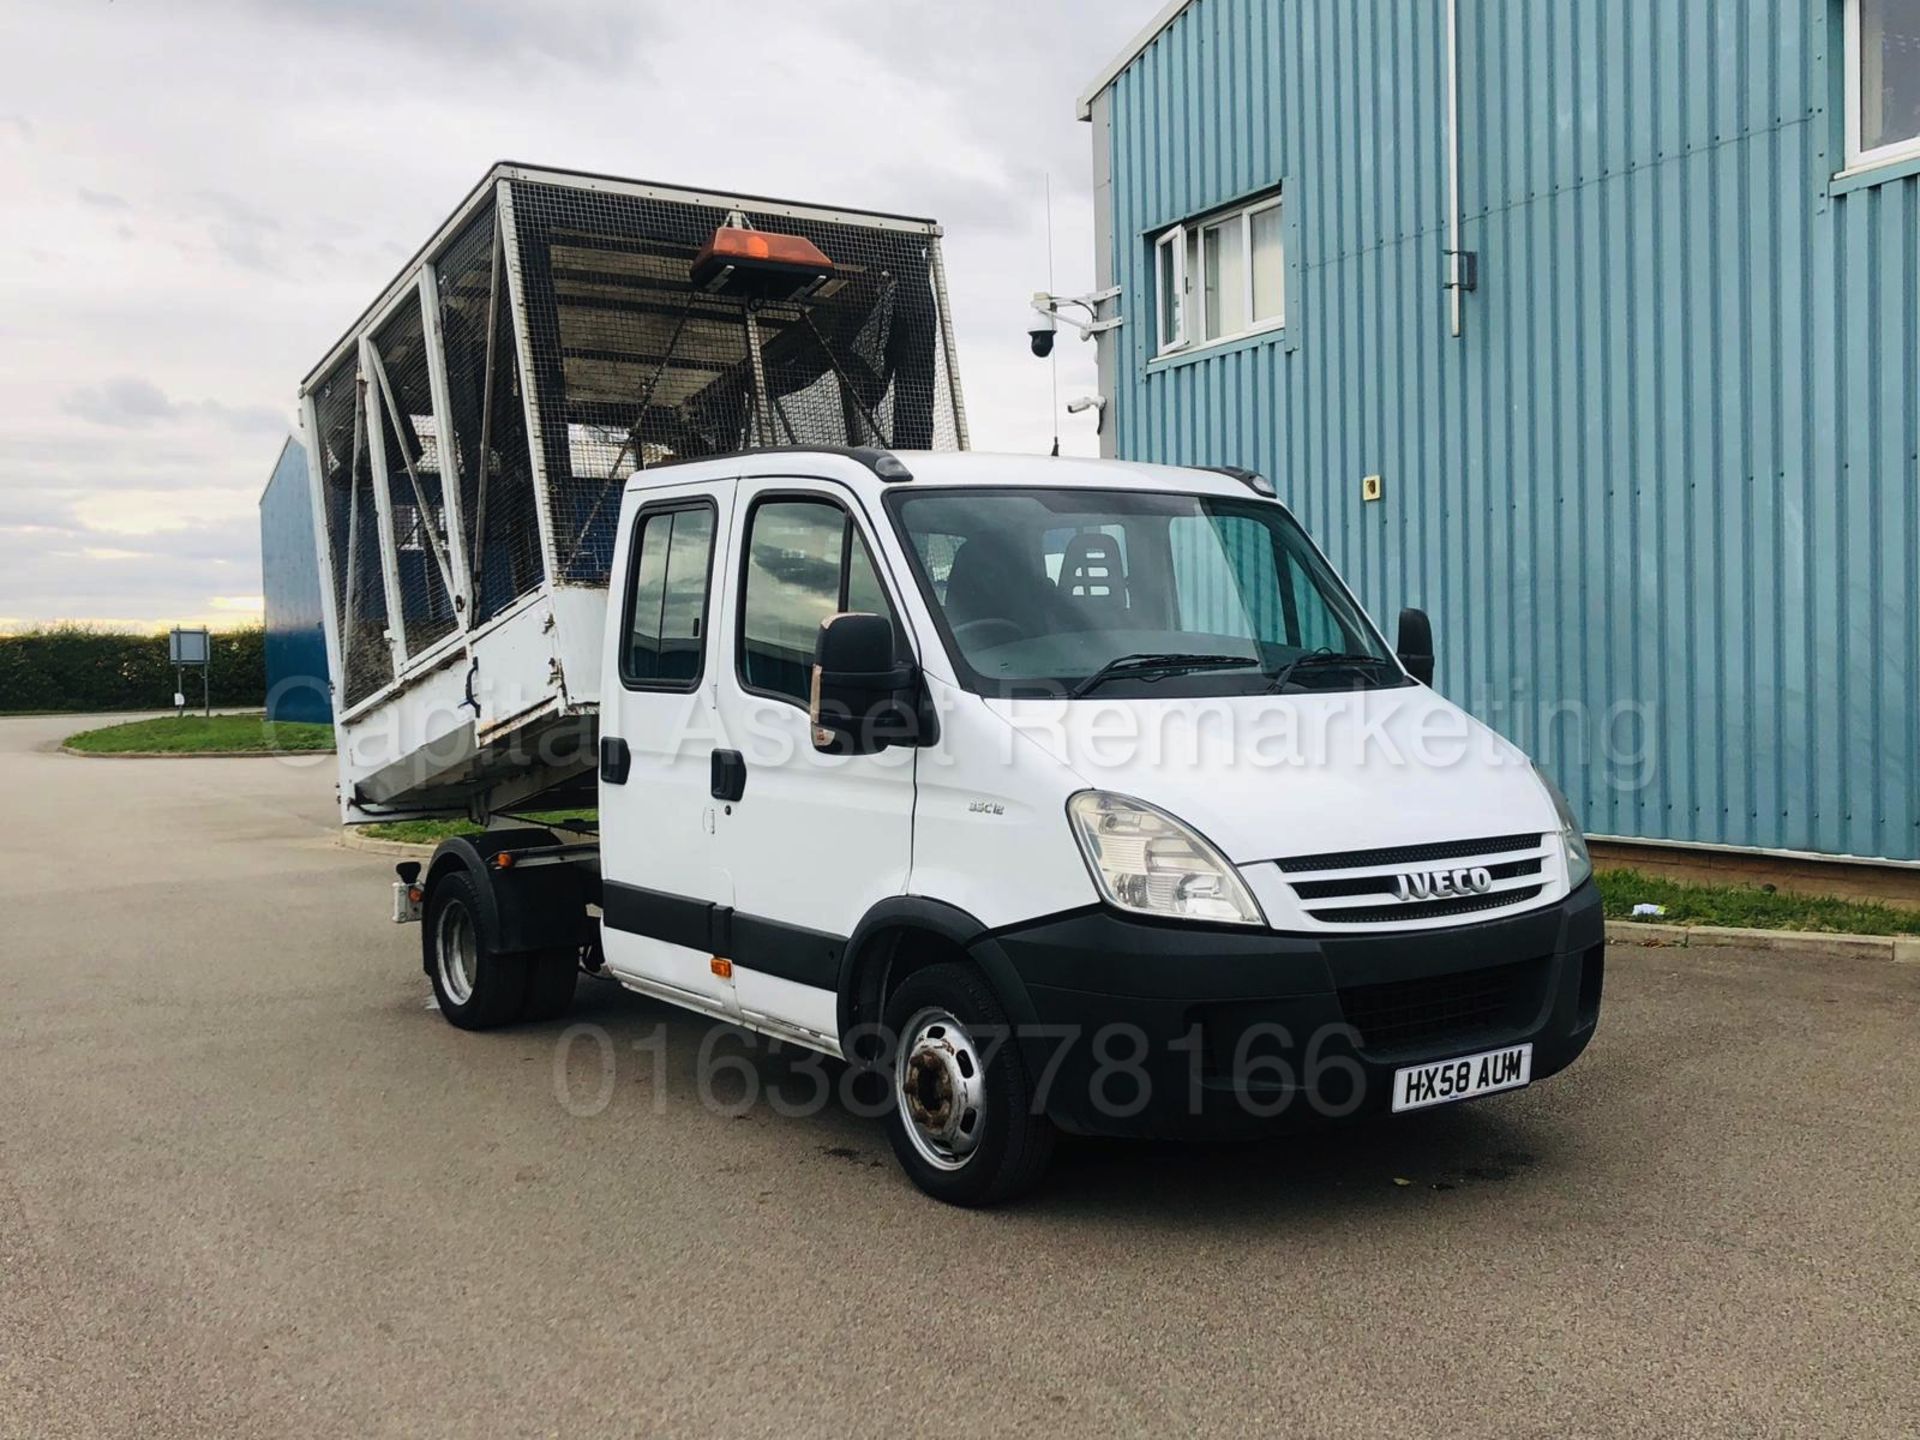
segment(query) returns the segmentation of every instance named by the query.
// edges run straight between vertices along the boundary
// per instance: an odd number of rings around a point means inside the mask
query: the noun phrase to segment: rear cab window
[[[717,508],[711,500],[695,499],[647,508],[636,517],[620,664],[621,679],[629,688],[691,691],[699,685],[704,669]]]

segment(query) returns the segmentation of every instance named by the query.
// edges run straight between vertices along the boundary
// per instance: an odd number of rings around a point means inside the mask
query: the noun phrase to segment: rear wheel
[[[902,1166],[921,1189],[937,1199],[964,1206],[988,1205],[1011,1199],[1031,1188],[1043,1174],[1055,1137],[1050,1121],[1033,1111],[1031,1081],[1001,1005],[982,976],[969,965],[948,962],[914,973],[890,996],[884,1011],[891,1052],[888,1069],[893,1101],[887,1117],[890,1140]]]
[[[458,873],[441,878],[429,895],[423,938],[428,948],[428,969],[439,1008],[449,1022],[463,1029],[483,1029],[509,1023],[521,1017],[528,997],[529,978],[527,957],[497,952],[475,882],[468,874]]]

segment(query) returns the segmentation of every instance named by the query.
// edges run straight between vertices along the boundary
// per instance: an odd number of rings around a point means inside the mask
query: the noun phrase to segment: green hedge
[[[0,636],[0,713],[24,711],[96,712],[170,708],[175,688],[175,669],[168,663],[169,636],[103,632],[79,626],[65,626]],[[264,703],[266,688],[263,630],[257,627],[213,634],[209,681],[213,705],[257,707]],[[186,687],[190,704],[200,702],[199,677],[191,676]]]

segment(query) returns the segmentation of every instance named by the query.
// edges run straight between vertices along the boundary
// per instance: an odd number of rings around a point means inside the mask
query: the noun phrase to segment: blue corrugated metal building
[[[287,439],[260,501],[268,719],[331,724],[332,714],[311,492],[306,451],[295,439]]]
[[[1270,476],[1378,617],[1412,604],[1433,614],[1441,688],[1544,760],[1600,835],[1914,861],[1920,853],[1920,7],[1907,0],[1175,0],[1087,91],[1080,108],[1093,127],[1101,315],[1123,322],[1100,336],[1105,449],[1128,459],[1253,466]]]

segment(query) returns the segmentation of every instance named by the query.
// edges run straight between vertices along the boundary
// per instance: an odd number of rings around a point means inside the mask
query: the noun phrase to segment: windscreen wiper
[[[1275,674],[1267,688],[1269,694],[1280,693],[1297,670],[1304,668],[1339,667],[1378,670],[1389,667],[1390,663],[1383,656],[1335,652],[1326,649],[1304,652],[1281,667]]]
[[[1083,679],[1068,692],[1068,699],[1079,698],[1109,680],[1123,675],[1155,677],[1217,669],[1259,667],[1258,657],[1194,653],[1189,654],[1142,652],[1118,657]]]

